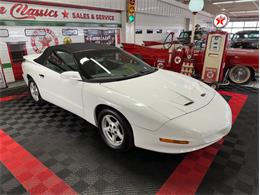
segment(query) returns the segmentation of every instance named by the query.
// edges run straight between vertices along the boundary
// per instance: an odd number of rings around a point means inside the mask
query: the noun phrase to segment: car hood
[[[155,72],[144,76],[116,82],[104,83],[100,84],[104,87],[108,88],[124,95],[128,97],[132,100],[141,104],[145,105],[149,107],[153,110],[165,116],[170,119],[180,116],[180,113],[185,114],[194,111],[203,107],[207,105],[213,98],[215,94],[215,91],[204,84],[196,80],[186,76],[176,73],[164,70],[159,70]]]

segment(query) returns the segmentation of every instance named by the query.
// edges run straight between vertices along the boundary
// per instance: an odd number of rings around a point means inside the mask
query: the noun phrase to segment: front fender
[[[92,124],[96,125],[95,118],[95,110],[98,105],[106,105],[111,107],[117,110],[126,117],[130,124],[149,130],[153,131],[159,129],[163,124],[170,119],[155,111],[151,108],[143,103],[142,103],[130,98],[130,97],[119,93],[101,86],[100,84],[90,83],[85,83],[83,90],[83,98],[84,108],[86,119]]]

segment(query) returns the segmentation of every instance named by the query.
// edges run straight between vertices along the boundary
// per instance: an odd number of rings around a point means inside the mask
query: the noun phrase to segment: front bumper
[[[232,123],[232,115],[231,110],[229,106],[223,98],[218,94],[216,94],[212,101],[206,106],[200,109],[177,118],[169,121],[162,126],[159,130],[153,132],[139,127],[134,127],[134,133],[135,145],[138,147],[150,150],[166,153],[184,153],[197,150],[203,148],[212,144],[218,141],[222,138],[229,133]],[[167,143],[159,141],[160,138],[172,139],[177,140],[184,140],[189,141],[189,144],[181,144]]]

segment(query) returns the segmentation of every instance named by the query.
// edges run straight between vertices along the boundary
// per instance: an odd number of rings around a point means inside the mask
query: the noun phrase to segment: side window
[[[78,71],[78,68],[73,56],[72,55],[65,52],[59,51],[57,51],[58,58],[59,57],[62,61],[63,63],[62,64],[66,70],[71,71]]]
[[[76,64],[72,55],[65,52],[59,51],[55,52],[52,52],[52,53],[48,58],[45,64],[44,65],[52,70],[57,72],[60,73],[67,71],[77,71],[78,69]]]
[[[51,52],[53,53],[49,56],[44,65],[48,68],[56,72],[61,73],[65,71],[62,67],[62,63],[60,59],[58,58],[54,52]]]

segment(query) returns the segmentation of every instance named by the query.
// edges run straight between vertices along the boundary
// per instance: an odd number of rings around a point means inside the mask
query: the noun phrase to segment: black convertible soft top
[[[53,46],[46,48],[44,52],[37,58],[34,61],[40,64],[42,64],[44,63],[46,58],[54,51],[63,51],[71,54],[83,51],[104,50],[102,49],[112,49],[116,47],[108,45],[103,44],[85,43],[73,43],[71,44],[61,45]]]

